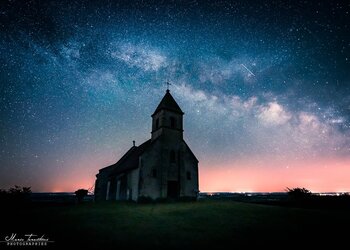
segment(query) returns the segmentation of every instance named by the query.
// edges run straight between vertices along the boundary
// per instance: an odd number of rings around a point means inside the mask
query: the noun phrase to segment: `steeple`
[[[165,94],[161,101],[152,115],[152,117],[158,112],[164,109],[165,110],[171,111],[180,114],[184,114],[179,106],[176,102],[172,95],[171,96],[170,91],[171,90],[167,89]]]
[[[183,117],[184,113],[176,102],[171,94],[169,89],[167,89],[165,94],[161,101],[152,115],[152,140],[163,134],[179,134],[182,140],[183,126]]]

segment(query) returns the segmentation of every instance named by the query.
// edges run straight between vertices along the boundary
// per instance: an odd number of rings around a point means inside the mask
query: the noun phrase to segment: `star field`
[[[199,159],[200,191],[281,191],[287,186],[303,186],[314,191],[350,191],[350,109],[350,4],[342,1],[172,1],[95,1],[6,1],[0,5],[0,188],[7,188],[15,184],[32,186],[33,191],[71,191],[92,186],[98,169],[116,162],[132,144],[133,139],[139,144],[151,137],[151,115],[164,94],[167,80],[171,82],[170,91],[185,113],[184,127],[186,140]]]

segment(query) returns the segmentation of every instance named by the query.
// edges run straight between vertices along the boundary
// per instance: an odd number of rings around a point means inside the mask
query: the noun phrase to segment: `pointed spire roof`
[[[184,114],[183,112],[170,93],[169,88],[168,90],[167,88],[166,93],[157,107],[155,111],[152,115],[152,116],[159,112],[162,109],[171,111],[176,113],[183,114]]]

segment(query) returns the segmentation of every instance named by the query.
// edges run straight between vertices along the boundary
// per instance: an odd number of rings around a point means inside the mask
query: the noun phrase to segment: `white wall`
[[[128,175],[128,187],[130,191],[131,189],[131,196],[132,200],[137,201],[138,197],[138,192],[139,186],[138,188],[139,182],[139,168],[132,170]]]

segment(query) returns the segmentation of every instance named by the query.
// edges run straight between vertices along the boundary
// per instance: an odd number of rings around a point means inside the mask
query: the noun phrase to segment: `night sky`
[[[200,191],[283,191],[287,187],[304,187],[314,191],[350,191],[350,5],[348,1],[98,1],[44,1],[1,1],[0,13],[0,188],[8,188],[14,185],[31,186],[33,191],[72,191],[93,186],[98,169],[116,162],[132,145],[132,139],[138,145],[150,138],[151,115],[165,93],[167,81],[171,82],[170,91],[184,112],[185,139],[199,160]]]

